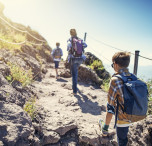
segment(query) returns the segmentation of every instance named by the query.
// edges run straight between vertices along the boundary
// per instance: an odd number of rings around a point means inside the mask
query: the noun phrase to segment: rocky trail
[[[98,66],[92,70],[89,66],[95,61],[103,62],[90,52],[85,52],[86,58],[85,63],[79,67],[78,86],[78,95],[74,96],[72,93],[72,79],[68,69],[68,64],[61,61],[59,71],[60,79],[56,80],[53,59],[50,53],[52,49],[47,42],[42,44],[41,46],[33,45],[39,43],[29,35],[24,36],[21,32],[20,35],[33,44],[26,44],[19,46],[2,45],[0,49],[0,146],[118,146],[114,127],[114,116],[109,128],[113,133],[107,137],[102,137],[98,124],[99,119],[105,120],[107,99],[107,93],[102,90],[99,86],[103,85],[103,80],[109,79],[110,75],[106,70],[102,64],[102,69],[98,70]],[[148,115],[146,119],[133,124],[129,129],[128,138],[128,146],[152,146],[152,115]],[[13,22],[3,14],[4,7],[0,5],[1,7],[0,12],[0,16],[7,20],[15,27],[21,30],[24,30],[28,32],[38,39],[46,41],[43,36],[33,30],[29,27]],[[11,32],[12,37],[18,35],[18,31],[17,33],[11,29],[2,21],[0,21],[0,26],[4,32],[6,39]],[[34,111],[36,113],[35,118],[31,117],[29,113]],[[31,78],[26,73],[30,71],[33,77]],[[22,86],[27,80],[28,82],[27,86]],[[30,102],[35,98],[35,102]],[[24,110],[27,105],[28,110]]]
[[[41,125],[41,131],[44,135],[43,136],[43,143],[46,144],[55,143],[55,145],[77,145],[79,142],[82,146],[83,143],[93,145],[106,144],[110,145],[116,143],[113,136],[107,138],[103,138],[100,133],[99,129],[98,122],[100,118],[105,119],[106,108],[107,96],[106,98],[107,93],[100,89],[90,84],[86,84],[81,82],[78,83],[78,87],[79,91],[75,97],[72,93],[72,78],[65,78],[61,77],[56,81],[55,76],[54,64],[52,62],[44,79],[40,82],[36,81],[32,86],[32,90],[36,93],[39,98],[36,103],[36,104],[44,110],[38,111],[42,118]],[[60,65],[59,74],[64,71],[64,66],[63,61]],[[113,119],[110,129],[113,129],[114,120]],[[68,139],[65,135],[69,132]]]

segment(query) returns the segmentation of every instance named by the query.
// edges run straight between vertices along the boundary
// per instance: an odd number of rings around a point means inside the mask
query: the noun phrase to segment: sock
[[[109,125],[104,124],[103,129],[104,130],[108,131]]]

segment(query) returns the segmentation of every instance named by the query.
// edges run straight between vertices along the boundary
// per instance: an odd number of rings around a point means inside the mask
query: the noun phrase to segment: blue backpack
[[[123,81],[123,90],[124,102],[123,109],[121,106],[122,111],[126,113],[130,119],[128,119],[132,122],[136,122],[145,118],[147,113],[148,107],[148,89],[146,83],[138,79],[137,78],[135,75],[131,74],[131,76],[124,76],[121,74],[117,75],[114,75],[119,78]],[[117,104],[116,115],[115,124],[116,126],[118,112],[118,108],[120,105],[117,98]]]
[[[56,58],[61,58],[61,49],[60,48],[56,48],[53,54],[53,57]]]

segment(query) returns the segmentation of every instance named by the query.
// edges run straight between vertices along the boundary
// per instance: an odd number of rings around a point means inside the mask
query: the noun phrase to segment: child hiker
[[[61,60],[61,56],[63,56],[63,53],[61,47],[60,49],[60,44],[58,41],[56,44],[56,48],[54,49],[53,50],[51,54],[52,54],[55,65],[56,77],[56,79],[59,79],[58,71],[59,63]]]

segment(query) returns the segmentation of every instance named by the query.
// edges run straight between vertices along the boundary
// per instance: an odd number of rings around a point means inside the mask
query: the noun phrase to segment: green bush
[[[109,86],[110,78],[108,79],[103,80],[103,85],[102,83],[101,87],[104,91],[108,92],[109,88]]]
[[[152,96],[150,99],[149,97],[148,110],[148,115],[152,115]]]
[[[89,67],[93,70],[104,69],[102,62],[97,60],[94,60],[92,64],[89,66],[87,67]]]
[[[148,109],[148,114],[151,115],[152,115],[152,79],[148,79],[147,84],[149,95]]]
[[[31,69],[27,70],[26,70],[23,68],[15,64],[13,64],[9,62],[7,64],[10,68],[10,75],[5,77],[7,78],[6,79],[12,83],[12,82],[16,80],[17,81],[19,81],[22,85],[23,87],[26,86],[32,82],[33,78],[32,71]]]
[[[24,111],[26,111],[33,121],[36,115],[37,115],[36,110],[35,101],[36,103],[36,98],[32,97],[34,98],[31,98],[30,100],[25,103],[24,107]]]
[[[148,79],[147,84],[149,94],[149,98],[150,96],[152,99],[152,79]]]
[[[26,38],[25,39],[25,35],[17,33],[10,32],[9,35],[6,33],[0,32],[0,38],[3,40],[8,41],[6,42],[2,42],[1,40],[0,47],[1,48],[6,48],[10,50],[19,49],[21,48],[21,45],[14,44],[8,43],[6,43],[9,42],[16,43],[24,42]]]
[[[104,68],[104,67],[102,63],[102,61],[96,60],[94,60],[92,64],[88,66],[88,67],[97,72],[99,71],[99,72],[103,70]],[[104,91],[108,92],[109,86],[110,78],[106,79],[103,80],[103,85],[102,83],[101,87]]]

